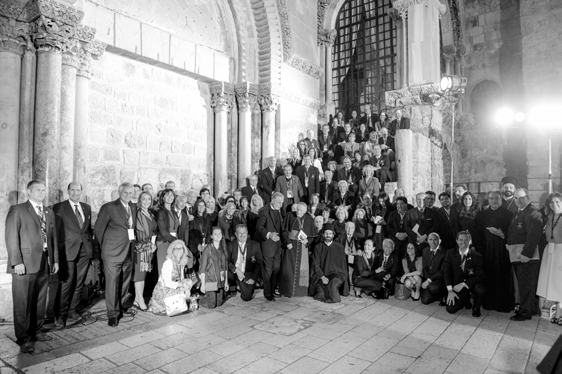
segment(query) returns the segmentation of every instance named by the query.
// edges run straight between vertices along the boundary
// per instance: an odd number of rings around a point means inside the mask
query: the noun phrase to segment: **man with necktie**
[[[447,294],[447,290],[444,279],[443,272],[443,265],[446,252],[441,246],[441,240],[438,234],[433,232],[428,235],[429,248],[428,246],[423,249],[422,266],[422,277],[423,281],[421,287],[421,302],[426,305],[430,304],[437,300],[442,300]],[[444,306],[447,304],[441,301],[439,306]]]
[[[32,180],[27,184],[28,201],[12,206],[7,214],[5,237],[8,255],[8,261],[7,272],[12,274],[13,315],[16,340],[22,353],[30,353],[34,351],[35,341],[45,341],[53,339],[41,331],[44,323],[48,282],[48,274],[55,274],[58,270],[59,256],[57,234],[55,227],[55,215],[51,209],[44,207],[43,202],[46,195],[46,187],[45,182],[38,180]]]
[[[316,193],[320,193],[320,187],[319,183],[320,181],[318,168],[312,166],[312,161],[311,156],[307,154],[303,156],[303,165],[299,166],[296,171],[296,174],[300,181],[302,188],[303,186],[304,193],[302,197],[302,201],[308,204],[311,196]]]
[[[55,322],[55,326],[64,326],[66,322],[75,323],[82,319],[76,311],[81,299],[82,289],[93,253],[93,231],[91,225],[91,206],[80,201],[82,194],[82,185],[77,182],[73,182],[68,185],[69,199],[54,205],[53,210],[56,215],[57,231],[59,235],[59,251],[61,256],[59,278],[62,283],[60,293],[60,313]]]
[[[245,186],[241,189],[242,195],[247,197],[251,200],[252,196],[256,194],[261,195],[261,191],[258,187],[258,176],[256,175],[252,175],[249,177],[249,181],[250,185],[249,186]]]
[[[456,235],[458,247],[451,249],[447,252],[443,266],[443,272],[448,294],[447,295],[447,304],[446,309],[448,313],[453,314],[464,308],[469,309],[472,307],[472,317],[481,317],[480,307],[485,293],[485,276],[482,256],[476,251],[470,247],[471,243],[471,234],[467,231],[461,231]],[[474,297],[474,306],[470,301],[470,294],[472,293]]]
[[[262,255],[260,245],[256,242],[248,238],[248,230],[247,226],[241,224],[236,227],[235,235],[237,239],[227,243],[227,249],[229,264],[229,285],[236,285],[243,301],[249,301],[252,299],[257,280],[261,277],[262,263]]]
[[[283,208],[285,211],[290,212],[292,205],[300,202],[303,195],[303,188],[298,177],[293,177],[292,172],[292,167],[289,163],[283,167],[284,172],[284,176],[279,176],[276,181],[275,188],[275,192],[279,192],[283,194],[284,197]]]
[[[275,301],[275,296],[280,296],[276,292],[278,276],[280,269],[281,260],[282,230],[283,215],[281,210],[284,202],[284,195],[279,192],[274,192],[271,199],[271,203],[263,207],[259,212],[256,227],[256,239],[260,242],[263,260],[263,268],[262,275],[264,286],[264,296],[269,301]]]
[[[129,183],[124,183],[119,186],[119,196],[117,200],[104,204],[101,208],[95,226],[95,235],[101,246],[101,255],[103,262],[106,281],[105,290],[105,296],[108,320],[108,325],[116,328],[122,315],[123,304],[127,297],[132,273],[132,259],[131,255],[132,245],[135,239],[134,226],[135,228],[136,207],[130,201],[134,192],[133,185]]]

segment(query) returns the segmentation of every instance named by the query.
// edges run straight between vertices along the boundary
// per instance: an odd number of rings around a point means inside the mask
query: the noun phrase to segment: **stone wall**
[[[152,183],[155,189],[160,189],[167,180],[174,180],[178,190],[198,188],[212,180],[207,171],[212,169],[212,116],[208,86],[193,79],[107,52],[100,61],[96,62],[92,79],[90,96],[89,155],[87,171],[86,194],[95,211],[110,199],[111,193],[121,182]]]

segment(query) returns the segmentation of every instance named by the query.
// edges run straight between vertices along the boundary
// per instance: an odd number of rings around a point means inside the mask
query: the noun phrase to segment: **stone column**
[[[34,123],[35,92],[36,70],[36,54],[34,45],[28,39],[22,61],[21,82],[20,107],[20,115],[18,165],[18,183],[19,191],[18,202],[21,203],[27,200],[27,183],[33,179],[33,145]]]
[[[232,108],[234,95],[234,87],[230,84],[223,82],[209,84],[211,95],[211,106],[214,110],[215,133],[214,156],[214,195],[218,196],[228,189],[228,166],[227,153],[228,131],[228,114]]]
[[[37,48],[37,70],[35,116],[34,157],[34,178],[45,180],[47,187],[47,194],[45,204],[50,205],[60,201],[59,151],[60,139],[60,117],[61,95],[62,65],[62,47],[67,41],[58,35],[47,32],[50,26],[43,25],[44,19],[38,19],[38,32],[34,35]]]
[[[410,197],[413,193],[413,178],[414,174],[413,165],[413,154],[412,131],[408,129],[409,130],[397,130],[395,138],[396,142],[396,156],[398,187],[404,189],[406,196]]]
[[[454,45],[448,45],[443,47],[443,55],[442,55],[445,61],[445,72],[443,72],[447,75],[453,75],[454,73],[454,64],[456,52],[456,49]]]
[[[406,45],[404,37],[405,36],[404,29],[405,22],[401,15],[395,8],[391,8],[388,13],[391,18],[396,26],[396,41],[397,39],[396,52],[397,55],[396,60],[396,66],[397,70],[396,74],[397,78],[396,87],[406,87],[407,80],[405,76],[405,45]]]
[[[241,188],[246,186],[246,179],[252,172],[252,163],[251,159],[252,153],[252,110],[256,103],[257,99],[257,87],[254,86],[247,82],[235,85],[236,98],[238,105],[238,173],[237,187]]]
[[[2,241],[0,248],[0,258],[4,259],[7,255],[3,240],[5,236],[5,218],[11,205],[17,204],[18,186],[17,180],[18,168],[18,144],[20,113],[20,84],[22,44],[15,34],[15,20],[8,21],[0,20],[0,122],[0,237]]]
[[[76,96],[76,90],[77,72],[79,64],[79,58],[78,53],[80,47],[78,41],[73,41],[66,45],[62,54],[61,85],[60,124],[59,153],[59,159],[60,165],[59,174],[60,188],[63,200],[68,198],[66,186],[73,180],[74,174],[74,156],[75,122]]]
[[[279,96],[269,93],[268,94],[260,95],[259,100],[263,114],[262,127],[262,158],[273,156],[275,155],[275,117],[279,102]]]

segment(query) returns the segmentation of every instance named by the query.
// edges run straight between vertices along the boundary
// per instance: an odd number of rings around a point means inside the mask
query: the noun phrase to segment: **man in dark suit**
[[[415,209],[411,209],[406,212],[404,223],[405,228],[411,242],[415,243],[416,247],[416,253],[419,257],[423,252],[423,248],[428,246],[427,239],[428,234],[432,232],[436,232],[439,226],[436,210],[425,208],[424,202],[425,198],[425,193],[418,193],[416,196],[416,203],[417,207]]]
[[[307,132],[307,136],[304,140],[306,141],[307,145],[307,153],[311,148],[315,148],[315,153],[318,158],[321,153],[320,145],[318,140],[314,138],[315,131],[311,129],[310,128]]]
[[[394,152],[396,151],[395,144],[395,138],[391,136],[389,136],[388,131],[389,130],[383,127],[381,130],[381,135],[379,138],[379,143],[381,146],[382,151],[392,150]]]
[[[471,234],[467,231],[462,231],[457,234],[457,239],[458,249],[454,248],[448,251],[445,257],[443,268],[444,279],[448,291],[446,308],[447,312],[453,314],[463,308],[470,309],[472,306],[472,315],[479,318],[481,314],[480,308],[485,291],[485,276],[482,256],[473,249],[470,248],[471,240]],[[470,298],[470,293],[474,294],[474,305],[471,305]]]
[[[439,227],[437,231],[439,233],[441,240],[441,247],[446,251],[455,247],[456,243],[453,226],[454,222],[453,221],[451,205],[451,201],[449,193],[443,191],[439,196],[441,207],[437,209],[437,213],[439,221]]]
[[[343,160],[343,168],[339,169],[336,176],[333,178],[337,181],[345,180],[348,184],[348,189],[355,194],[358,189],[358,185],[359,181],[362,177],[360,169],[352,166],[351,159],[346,155]]]
[[[299,178],[292,175],[292,167],[290,164],[286,164],[283,168],[284,172],[284,176],[278,176],[275,186],[275,192],[279,192],[282,193],[284,197],[283,208],[286,211],[291,211],[292,205],[300,202],[304,192],[301,184]]]
[[[337,182],[333,180],[333,172],[330,170],[326,170],[324,174],[324,179],[319,183],[319,187],[320,201],[322,201],[327,205],[331,204],[331,199],[334,193],[337,189]]]
[[[272,195],[275,189],[275,185],[278,174],[276,168],[276,158],[273,156],[269,157],[264,160],[268,166],[261,170],[259,177],[258,187],[261,189],[262,193],[261,197],[264,201],[264,205],[269,203]]]
[[[53,339],[41,331],[43,327],[45,315],[48,280],[49,274],[56,274],[59,268],[59,256],[55,214],[51,209],[43,206],[43,201],[46,195],[46,187],[45,182],[38,180],[32,180],[27,184],[28,202],[11,206],[7,216],[5,236],[8,257],[7,272],[12,274],[13,317],[16,340],[22,353],[30,353],[34,351],[35,341],[45,341]]]
[[[443,264],[447,252],[440,245],[441,241],[439,235],[433,231],[428,236],[429,247],[423,248],[422,269],[421,302],[426,305],[430,304],[437,300],[442,300],[447,294],[447,290],[444,279],[443,270]],[[447,304],[441,301],[439,306],[444,306]]]
[[[303,165],[299,166],[296,171],[296,174],[299,179],[304,192],[301,200],[307,204],[308,204],[312,195],[320,192],[319,179],[320,181],[318,168],[312,166],[312,161],[310,155],[303,155]]]
[[[251,200],[252,196],[255,194],[262,195],[262,191],[258,186],[258,176],[256,175],[252,175],[249,177],[249,181],[250,185],[249,186],[245,186],[241,189],[242,195],[247,197]]]
[[[62,281],[60,293],[60,314],[55,322],[55,326],[65,326],[66,322],[75,323],[82,319],[76,311],[81,299],[82,289],[88,270],[90,260],[93,256],[93,231],[91,225],[91,208],[89,204],[79,202],[82,195],[82,185],[77,182],[73,182],[68,185],[69,199],[54,205],[53,210],[56,215],[60,260],[59,280]]]
[[[375,125],[378,120],[375,114],[374,116],[371,112],[371,108],[369,104],[368,103],[365,107],[365,114],[362,118],[361,117],[359,122],[361,123],[365,123],[367,128],[367,131],[371,132],[375,129]]]
[[[536,292],[540,268],[539,244],[543,230],[543,223],[541,215],[537,208],[530,203],[530,198],[526,189],[520,188],[515,190],[514,197],[518,210],[509,227],[507,234],[507,247],[515,273],[519,289],[520,303],[520,308],[510,319],[514,321],[521,321],[530,320],[534,314],[540,314]]]
[[[514,195],[515,187],[517,183],[517,179],[513,177],[507,176],[501,179],[502,185],[502,206],[507,209],[515,215],[518,210],[517,205],[515,202]]]
[[[380,145],[376,145],[372,147],[373,152],[373,156],[369,160],[370,164],[375,167],[375,175],[379,180],[381,184],[382,189],[384,192],[384,186],[387,181],[394,181],[393,172],[395,168],[395,164],[394,153],[390,150],[383,152]]]
[[[105,297],[109,326],[116,327],[119,323],[119,319],[122,315],[123,304],[127,297],[132,270],[132,262],[131,253],[132,243],[135,239],[134,229],[135,225],[136,207],[130,203],[133,193],[133,186],[129,183],[124,183],[119,186],[119,199],[105,204],[101,208],[95,226],[95,235],[101,246],[101,255],[104,265],[104,271],[106,280]]]
[[[258,217],[256,225],[256,238],[261,246],[263,261],[263,266],[262,275],[264,286],[264,296],[269,301],[275,301],[274,296],[279,296],[276,292],[278,276],[280,270],[281,256],[281,241],[283,229],[283,214],[281,210],[284,202],[284,196],[279,192],[275,192],[272,196],[271,203],[264,206],[258,213]]]
[[[390,135],[394,137],[396,135],[396,131],[398,130],[405,129],[410,129],[410,122],[408,118],[404,117],[401,109],[398,109],[395,111],[396,119],[391,122],[389,127],[389,131]]]
[[[338,190],[335,191],[331,199],[331,204],[328,205],[332,209],[336,209],[340,206],[344,208],[348,211],[348,216],[352,218],[355,208],[356,201],[354,193],[350,191],[349,192],[347,183],[344,179],[338,182]]]
[[[239,290],[243,301],[248,301],[252,299],[257,280],[261,277],[262,265],[263,260],[260,245],[256,242],[248,238],[248,228],[244,225],[237,225],[235,235],[237,239],[228,243],[227,247],[229,266],[229,285],[237,284]]]
[[[388,235],[394,242],[399,258],[403,258],[405,255],[408,242],[408,235],[406,231],[404,222],[408,207],[407,198],[403,196],[398,196],[396,199],[396,210],[392,211],[389,215],[386,228]]]
[[[326,124],[322,126],[322,133],[318,139],[319,146],[322,156],[323,164],[324,168],[330,160],[331,161],[334,155],[334,134],[330,130],[330,125]]]
[[[189,243],[189,216],[186,208],[187,204],[187,196],[183,194],[179,194],[176,198],[174,204],[176,208],[172,211],[177,217],[178,215],[179,225],[177,229],[177,239],[182,240],[188,247]]]
[[[390,239],[383,239],[383,250],[378,252],[375,261],[374,266],[376,274],[374,279],[379,280],[383,285],[383,287],[388,289],[390,295],[394,295],[394,289],[397,281],[397,277],[401,275],[402,266],[401,261],[396,252],[394,252],[394,242]]]

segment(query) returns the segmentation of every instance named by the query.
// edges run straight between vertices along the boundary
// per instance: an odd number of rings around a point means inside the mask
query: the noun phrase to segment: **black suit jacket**
[[[83,245],[89,259],[93,257],[93,248],[92,244],[93,238],[93,231],[91,225],[91,209],[90,205],[80,202],[80,205],[84,215],[82,228],[79,227],[74,208],[74,204],[69,200],[68,200],[53,205],[53,210],[56,216],[59,249],[61,257],[64,256],[63,261],[75,261],[80,251],[81,245]]]
[[[261,196],[264,201],[264,204],[268,204],[271,199],[271,195],[275,189],[275,183],[278,176],[277,169],[275,169],[275,176],[269,167],[265,167],[267,168],[262,169],[259,175],[258,182],[258,186],[262,192]]]
[[[469,249],[463,272],[461,265],[461,257],[458,248],[453,248],[448,251],[445,257],[443,268],[444,277],[446,286],[454,286],[462,282],[466,283],[469,288],[471,288],[476,284],[485,282],[485,275],[483,265],[483,259],[481,255],[473,249]]]
[[[337,189],[337,182],[333,180],[332,180],[330,184],[327,184],[326,180],[324,180],[320,182],[319,187],[320,200],[326,202],[324,203],[329,204],[333,195]],[[328,195],[327,202],[325,198],[326,196],[326,190],[328,190],[327,193],[328,191],[327,197]]]
[[[422,260],[423,266],[422,272],[422,276],[424,280],[429,279],[432,281],[439,280],[444,278],[443,271],[443,265],[444,261],[447,251],[440,247],[436,250],[436,254],[432,256],[430,247],[425,247],[423,250]]]
[[[349,171],[349,173],[351,176],[352,182],[357,185],[362,176],[362,173],[360,169],[352,166]],[[333,181],[337,181],[344,180],[348,182],[349,184],[349,178],[345,169],[346,168],[340,168],[334,175]]]
[[[255,281],[261,276],[261,272],[263,260],[259,243],[256,242],[248,238],[246,242],[246,255],[245,274],[244,281],[251,279]],[[230,272],[236,276],[236,264],[238,257],[238,247],[239,243],[236,238],[227,244],[227,250]]]
[[[450,207],[449,216],[443,207],[440,207],[437,211],[439,222],[438,229],[437,231],[440,236],[441,240],[441,247],[447,250],[456,247],[455,231],[454,226],[453,209]]]
[[[308,187],[305,187],[305,174],[306,168],[303,164],[302,166],[298,167],[296,171],[296,175],[299,179],[305,195],[310,197],[313,193],[319,193],[320,189],[319,182],[320,181],[318,168],[313,166],[309,166],[308,175],[309,176],[308,181]]]
[[[439,222],[437,214],[435,210],[429,208],[425,208],[422,214],[417,208],[407,210],[404,220],[404,225],[405,229],[408,234],[410,240],[415,244],[417,239],[417,234],[413,230],[413,229],[417,223],[419,225],[418,230],[419,235],[426,235],[437,230],[439,226]]]
[[[43,240],[39,217],[31,203],[28,201],[24,203],[11,206],[6,219],[6,227],[5,236],[8,255],[7,272],[13,274],[13,267],[20,264],[24,264],[26,269],[26,274],[34,274],[40,271],[43,252]],[[47,207],[43,206],[46,223],[47,247],[49,262],[52,270],[53,263],[59,263],[59,258],[58,241],[55,221],[56,219],[53,210]]]
[[[401,275],[401,260],[396,252],[392,252],[389,257],[386,263],[383,271],[377,274],[377,278],[381,279],[388,274],[393,278],[395,278]],[[374,268],[376,269],[382,266],[384,259],[384,251],[379,251],[376,256],[375,264]]]
[[[409,118],[403,117],[402,117],[400,121],[400,123],[398,123],[397,119],[395,119],[390,123],[389,128],[389,133],[391,136],[395,136],[397,130],[404,129],[410,129],[410,122]]]
[[[103,261],[118,262],[123,262],[129,253],[132,241],[129,240],[128,231],[129,228],[126,214],[126,210],[121,201],[119,199],[105,204],[100,209],[94,230],[97,239],[101,246],[101,253]],[[132,228],[136,227],[136,215],[137,210],[135,204],[129,203],[132,220]]]
[[[352,216],[351,215],[355,209],[355,203],[356,201],[355,196],[352,192],[348,190],[344,196],[342,196],[339,190],[336,190],[333,195],[331,201],[333,201],[329,205],[330,208],[334,209],[342,205],[349,206],[350,204],[352,209],[348,210],[349,215]]]
[[[181,221],[177,231],[177,239],[178,239],[182,240],[189,248],[189,233],[190,229],[189,224],[189,219],[188,214],[186,209],[184,208],[181,212]]]
[[[382,137],[379,138],[379,144],[383,144],[387,146],[394,151],[395,151],[395,139],[394,137],[389,135],[386,139],[386,143]]]
[[[542,235],[543,225],[541,213],[530,202],[521,213],[517,212],[514,216],[507,233],[507,244],[524,244],[521,254],[527,257],[532,258],[538,255],[538,247]]]
[[[320,150],[323,154],[323,152],[333,151],[334,139],[334,135],[330,131],[326,139],[324,139],[324,135],[323,133],[319,135],[318,141],[320,149]]]
[[[283,222],[284,218],[281,210],[276,211],[271,208],[271,204],[268,204],[258,211],[258,217],[256,225],[256,240],[261,243],[262,252],[263,256],[273,257],[276,251],[280,250],[281,240],[274,242],[271,238],[267,238],[267,234],[271,232],[273,233],[277,233],[282,240],[283,236]]]
[[[246,186],[241,189],[242,196],[247,196],[251,201],[251,199],[254,194],[254,192],[251,186]],[[256,193],[261,196],[262,196],[262,191],[257,185],[256,188]],[[263,200],[263,197],[262,198]]]

